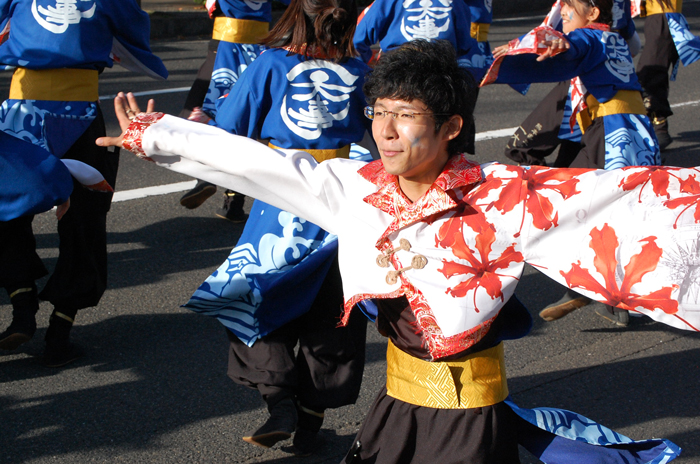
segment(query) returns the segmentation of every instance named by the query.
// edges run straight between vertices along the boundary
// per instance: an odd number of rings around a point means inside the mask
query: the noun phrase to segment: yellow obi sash
[[[655,14],[670,13],[682,13],[682,4],[683,0],[671,0],[671,9],[661,4],[656,0],[647,0],[642,2],[640,16],[643,17]]]
[[[410,404],[439,409],[463,409],[490,406],[506,399],[508,392],[505,369],[503,342],[492,348],[469,355],[455,361],[431,362],[420,360],[402,351],[389,341],[387,353],[387,393],[391,397]]]
[[[338,149],[298,149],[296,150],[304,151],[312,155],[319,163],[323,161],[338,158],[342,158],[349,159],[350,147],[351,146],[347,145]],[[268,146],[274,149],[283,149],[272,144],[268,142]]]
[[[476,23],[472,22],[470,31],[471,37],[475,39],[479,42],[486,42],[488,39],[488,34],[490,27],[490,23]]]
[[[600,103],[593,95],[589,94],[586,98],[586,103],[588,107],[588,111],[580,111],[576,116],[577,120],[582,131],[584,133],[593,120],[599,117],[616,114],[632,114],[647,115],[646,111],[640,91],[624,90],[619,90],[612,99],[605,103]]]
[[[253,44],[258,44],[268,33],[269,23],[260,21],[239,19],[220,16],[215,18],[212,36],[213,39],[232,43]]]
[[[98,87],[98,70],[64,68],[60,69],[33,70],[19,67],[15,70],[11,82],[9,98],[21,100],[72,101],[82,101],[93,102],[99,100]]]

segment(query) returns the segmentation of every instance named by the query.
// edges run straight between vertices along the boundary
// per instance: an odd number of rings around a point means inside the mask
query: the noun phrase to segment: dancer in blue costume
[[[206,5],[208,12],[214,23],[212,35],[207,56],[189,93],[181,117],[188,117],[195,108],[202,108],[212,119],[216,112],[216,101],[227,94],[249,64],[258,57],[265,47],[259,44],[268,32],[271,19],[271,0],[254,1],[248,0],[207,0]],[[223,207],[216,212],[218,216],[233,222],[244,222],[248,217],[243,210],[245,197],[227,189],[224,195],[225,199]],[[197,208],[216,192],[216,186],[199,180],[193,189],[184,194],[179,202],[188,209]],[[280,0],[283,4],[288,5],[289,0]]]
[[[505,156],[521,164],[534,165],[546,165],[546,158],[559,146],[558,156],[552,165],[556,167],[567,167],[578,153],[582,134],[578,123],[572,128],[569,122],[572,114],[571,101],[571,82],[567,80],[556,85],[529,116],[523,122],[509,140],[505,148]],[[612,19],[611,30],[618,32],[628,43],[632,56],[638,54],[641,46],[640,40],[631,17],[630,0],[614,0],[612,8]],[[542,25],[549,25],[561,32],[562,24],[560,11],[562,2],[556,1]],[[497,48],[502,49],[505,45]]]
[[[518,128],[505,147],[505,155],[516,162],[527,165],[546,165],[545,158],[559,146],[558,156],[552,164],[555,167],[568,167],[580,151],[582,133],[578,123],[571,124],[572,109],[571,96],[573,88],[569,80],[557,84],[552,90]],[[633,56],[639,52],[640,42],[632,17],[630,0],[614,0],[610,10],[611,30],[617,32],[626,40]],[[540,316],[547,321],[552,321],[560,318],[575,310],[587,305],[591,300],[569,289],[559,300],[549,305],[540,312]],[[542,25],[548,25],[559,31],[562,31],[561,1],[557,1],[550,11]],[[628,313],[614,313],[611,309],[597,308],[605,318],[613,318],[620,326],[626,323]]]
[[[700,191],[696,169],[639,167],[616,170],[555,169],[471,163],[462,152],[468,138],[464,131],[475,84],[458,65],[454,52],[446,41],[414,41],[384,55],[364,85],[381,160],[368,164],[339,159],[318,164],[309,154],[296,150],[273,150],[252,140],[162,114],[140,114],[131,125],[125,110],[139,111],[134,98],[114,100],[123,136],[96,141],[101,145],[118,144],[172,171],[195,175],[290,208],[338,233],[347,320],[357,302],[371,303],[379,332],[388,337],[387,380],[363,423],[345,463],[388,463],[425,462],[482,464],[495,462],[518,463],[518,442],[547,464],[667,463],[679,455],[679,447],[664,439],[633,441],[578,414],[554,408],[523,409],[509,400],[502,341],[526,335],[532,323],[529,312],[511,298],[526,262],[598,299],[633,309],[676,327],[697,331],[700,323],[697,311],[696,282],[675,270],[698,257],[681,257],[677,247],[691,247],[698,240],[697,219],[686,209],[699,207],[696,191]],[[669,179],[668,189],[657,193],[643,181],[659,174]],[[624,277],[617,272],[618,260],[626,264]],[[572,238],[589,246],[571,247]],[[265,161],[252,162],[251,153]]]
[[[488,39],[488,35],[493,19],[493,9],[492,0],[465,0],[468,6],[471,14],[470,36],[477,41],[481,55],[488,57],[490,62],[492,58],[491,48]]]
[[[0,131],[43,148],[67,165],[78,162],[94,168],[109,185],[114,185],[118,163],[118,154],[96,146],[91,141],[105,131],[103,118],[98,103],[98,74],[116,61],[128,68],[155,78],[167,78],[167,72],[161,61],[151,53],[149,45],[150,26],[148,16],[133,0],[0,0],[0,69],[14,70],[9,97],[0,107]],[[71,206],[58,224],[59,254],[55,269],[39,297],[52,303],[54,307],[45,338],[44,364],[50,367],[59,367],[78,358],[83,351],[68,339],[77,310],[97,305],[106,287],[107,270],[106,217],[111,201],[111,193],[90,191],[76,181],[70,199]],[[38,309],[36,279],[48,273],[36,254],[31,225],[33,208],[24,215],[5,223],[2,231],[17,240],[12,260],[3,260],[3,268],[8,275],[0,276],[0,285],[7,289],[13,305],[13,322],[0,336],[0,349],[12,350],[31,339],[36,329],[35,315]],[[24,156],[19,150],[14,156]]]
[[[564,0],[562,4],[563,34],[550,27],[542,26],[529,33],[529,40],[540,41],[531,45],[523,40],[511,44],[509,51],[499,55],[481,85],[500,83],[555,82],[572,78],[572,116],[569,122],[571,128],[577,121],[583,133],[581,140],[582,148],[570,166],[576,167],[612,169],[627,166],[660,165],[660,154],[658,144],[641,98],[641,87],[637,79],[627,43],[618,33],[610,31],[613,0],[594,0],[595,6],[581,0]]]
[[[669,90],[669,70],[671,71],[670,80],[675,80],[679,62],[686,66],[700,59],[700,39],[691,33],[686,19],[682,14],[682,0],[635,0],[633,4],[641,17],[645,17],[644,29],[645,33],[645,45],[637,65],[637,73],[644,92],[644,103],[651,119],[662,151],[671,144],[673,138],[669,135],[667,118],[673,114],[668,100]]]
[[[369,63],[373,55],[370,47],[378,42],[381,49],[378,56],[407,42],[418,39],[431,40],[448,40],[456,50],[460,65],[472,74],[477,81],[481,80],[493,61],[490,49],[483,34],[487,27],[481,26],[481,40],[477,40],[479,26],[465,27],[477,21],[486,21],[489,17],[491,2],[476,0],[465,1],[461,0],[429,0],[425,1],[413,0],[376,0],[362,12],[354,39],[355,46],[363,60]],[[471,140],[465,152],[473,154],[475,140]],[[470,133],[475,134],[477,130],[473,129]]]
[[[185,307],[217,318],[227,327],[231,345],[229,374],[234,381],[260,390],[270,412],[270,419],[261,427],[243,438],[247,441],[267,448],[295,431],[294,446],[299,453],[306,454],[314,448],[314,438],[322,423],[324,410],[352,403],[357,399],[364,362],[364,322],[360,316],[348,329],[336,330],[338,309],[342,306],[342,292],[337,262],[337,238],[310,222],[256,199],[243,233],[228,259],[194,294]],[[368,67],[356,57],[351,40],[357,17],[355,1],[329,0],[318,2],[300,0],[293,2],[263,43],[269,47],[241,75],[227,97],[218,101],[215,119],[210,123],[232,133],[266,141],[274,148],[305,150],[319,160],[349,157],[350,145],[361,140],[370,126],[363,115],[364,97],[361,90]],[[298,340],[301,345],[299,359],[292,353]]]

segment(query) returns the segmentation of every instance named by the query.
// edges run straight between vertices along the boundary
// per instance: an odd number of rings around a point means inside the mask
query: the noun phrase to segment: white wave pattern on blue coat
[[[640,166],[661,165],[659,148],[658,143],[655,136],[650,128],[650,123],[647,116],[631,114],[618,114],[605,116],[605,147],[606,151],[605,170],[620,168],[628,166]]]

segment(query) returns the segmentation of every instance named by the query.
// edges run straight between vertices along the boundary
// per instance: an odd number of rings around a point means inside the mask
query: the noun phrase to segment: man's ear
[[[452,140],[457,137],[460,133],[462,129],[463,125],[463,118],[459,115],[454,115],[444,123],[443,123],[442,127],[445,132],[444,133],[446,140]]]

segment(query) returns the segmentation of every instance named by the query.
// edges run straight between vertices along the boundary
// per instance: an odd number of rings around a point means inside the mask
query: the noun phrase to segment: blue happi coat
[[[621,90],[641,91],[627,44],[619,33],[589,28],[581,28],[573,31],[566,36],[570,44],[570,49],[552,58],[540,62],[536,61],[537,54],[524,54],[507,56],[501,63],[496,83],[520,84],[536,82],[556,82],[579,77],[586,90],[601,103],[609,102]],[[636,114],[613,114],[602,116],[605,128],[605,170],[627,166],[660,165],[660,154],[651,123],[646,115]]]
[[[222,40],[218,46],[210,84],[202,106],[203,110],[211,117],[216,117],[216,101],[227,94],[236,82],[243,71],[258,57],[265,47],[255,43],[241,43]],[[262,23],[271,23],[271,0],[254,1],[250,0],[217,0],[216,4],[219,12],[227,18],[231,18]],[[283,4],[288,4],[290,0],[280,0]]]
[[[671,34],[679,56],[679,60],[685,67],[699,60],[700,58],[700,38],[692,34],[689,28],[687,21],[683,15],[679,13],[664,13],[668,23],[669,30]],[[675,64],[671,74],[670,80],[675,81],[678,69],[678,60]]]
[[[473,20],[469,5],[464,0],[376,0],[363,12],[355,33],[354,44],[364,61],[369,62],[372,56],[371,46],[379,42],[382,51],[388,51],[406,42],[417,39],[436,40],[448,40],[456,50],[460,65],[472,73],[477,81],[481,79],[492,62],[492,56],[486,42],[478,42],[470,35],[470,25]]]
[[[184,306],[197,312],[216,317],[246,344],[251,345],[259,338],[308,311],[337,253],[337,238],[314,224],[256,199],[242,235],[226,261],[204,282]],[[365,103],[362,87],[368,67],[358,59],[351,59],[339,64],[326,60],[309,58],[281,49],[268,49],[242,75],[227,97],[219,100],[215,124],[232,133],[256,139],[266,139],[274,146],[285,149],[337,149],[361,140],[370,123],[362,114]]]
[[[101,71],[117,62],[130,69],[157,78],[167,78],[167,71],[159,58],[152,54],[149,44],[150,26],[148,15],[140,9],[134,0],[0,0],[0,41],[7,39],[0,46],[0,69],[12,70],[18,67],[34,70],[69,68]],[[61,158],[97,116],[97,102],[8,99],[0,107],[0,131],[36,145]],[[36,175],[29,172],[21,173],[20,168],[34,162],[27,160],[21,162],[13,161],[16,176],[26,175],[25,197],[38,194],[29,190],[46,188],[47,199],[54,196],[49,184],[30,182]],[[70,176],[65,176],[65,167],[46,159],[44,165],[56,166],[57,178],[70,183]],[[59,189],[64,192],[72,188],[72,184]],[[16,214],[22,208],[18,202],[14,208]],[[20,156],[27,151],[18,150],[14,156]],[[27,213],[38,212],[35,208],[28,208]],[[7,149],[5,155],[11,156]],[[3,189],[9,185],[4,182]]]

